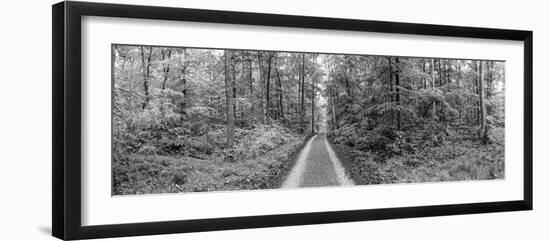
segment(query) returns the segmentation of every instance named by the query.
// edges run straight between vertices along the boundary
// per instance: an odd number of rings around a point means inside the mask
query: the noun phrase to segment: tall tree
[[[347,74],[347,67],[344,66],[349,63],[348,58],[349,60],[349,56],[345,55],[347,56],[344,56],[344,60],[342,64],[340,67],[344,77],[346,90],[346,95],[347,93],[348,97],[352,98],[352,95],[350,85],[350,81]]]
[[[166,53],[165,54],[165,50],[162,50],[163,69],[164,76],[161,89],[164,90],[165,90],[167,81],[168,81],[170,69],[170,65],[169,61],[171,57],[172,49],[170,48],[168,48],[168,52]],[[165,63],[166,62],[168,63]]]
[[[265,95],[267,106],[267,116],[270,118],[272,118],[272,104],[270,100],[270,92],[271,82],[270,84],[271,76],[271,68],[273,56],[273,53],[270,53],[269,52],[267,62],[268,60],[268,67],[266,81],[266,97]]]
[[[181,64],[180,75],[180,79],[178,85],[181,86],[181,92],[183,96],[183,99],[181,104],[180,105],[180,109],[184,112],[183,110],[187,107],[188,97],[188,91],[187,74],[190,63],[191,62],[187,60],[188,57],[187,50],[188,49],[184,48],[180,51],[182,56],[180,66]]]
[[[443,79],[444,77],[441,66],[441,59],[438,59],[437,64],[438,62],[438,66],[439,80],[439,86],[442,87],[443,85]]]
[[[387,101],[392,102],[393,102],[394,98],[393,97],[393,73],[392,62],[391,57],[387,57],[388,61],[388,68],[389,86],[389,95],[388,93],[389,100]],[[392,111],[392,118],[393,116],[393,109]]]
[[[283,103],[283,88],[281,79],[279,71],[279,63],[277,59],[276,60],[275,71],[278,81],[278,94],[279,100],[278,104],[279,108],[279,112],[278,116],[282,117],[280,118],[284,120],[285,120],[284,110]]]
[[[387,57],[388,61],[388,66],[389,72],[388,70],[389,84],[389,101],[393,106],[394,102],[394,82],[393,77],[394,73],[392,61],[391,57]],[[394,111],[393,107],[390,111],[391,116],[389,117],[391,118],[390,120],[392,123],[392,125],[395,119]]]
[[[336,117],[335,102],[334,96],[336,93],[335,89],[336,85],[333,78],[331,82],[330,74],[332,70],[332,66],[330,62],[328,63],[329,67],[329,74],[328,78],[329,78],[328,82],[330,87],[330,91],[329,93],[330,97],[330,101],[332,118],[333,127],[334,129],[338,129],[338,122]]]
[[[493,97],[493,74],[495,62],[491,61],[490,60],[487,64],[487,98],[489,98]]]
[[[304,124],[305,110],[305,54],[302,54],[301,74],[301,89],[300,112],[300,129],[303,133]]]
[[[231,75],[231,54],[232,54],[230,50],[224,50],[224,68],[225,84],[226,100],[226,104],[227,114],[226,112],[227,120],[226,134],[227,136],[227,147],[232,148],[234,144],[234,111],[233,107],[234,103],[233,96],[233,79]]]
[[[315,75],[311,80],[311,86],[312,90],[311,97],[311,132],[312,134],[315,133]]]
[[[425,69],[426,65],[425,58],[422,58],[422,75],[423,73],[421,80],[422,78],[422,84],[424,88],[427,88],[427,82],[426,84],[427,78],[425,77],[426,71],[426,67]]]
[[[143,103],[142,110],[146,108],[149,102],[150,98],[149,88],[149,84],[150,66],[152,53],[153,51],[152,47],[149,47],[149,54],[147,58],[147,61],[145,61],[145,53],[144,48],[145,47],[141,46],[141,59],[143,75],[143,82],[144,92],[145,98]]]
[[[431,60],[431,71],[432,87],[432,91],[436,92],[435,91],[435,63],[433,57]],[[437,118],[437,103],[434,99],[433,101],[433,109],[432,116],[435,121]]]
[[[235,65],[236,65],[232,52],[231,57],[231,72],[232,80],[231,84],[232,88],[233,108],[233,113],[234,119],[237,119],[237,84],[236,69]]]
[[[250,98],[252,100],[250,108],[252,109],[250,111],[254,117],[255,115],[255,106],[252,98],[254,97],[254,80],[252,76],[253,72],[252,67],[252,60],[250,56],[249,57],[247,60],[248,66],[248,78],[249,82]]]
[[[479,61],[479,89],[480,95],[479,93],[480,111],[480,126],[479,135],[481,140],[483,144],[487,144],[488,140],[489,140],[488,135],[488,130],[486,122],[485,98],[484,95],[485,90],[484,89],[484,74],[483,61]]]
[[[261,122],[264,123],[265,123],[266,110],[266,105],[264,97],[265,95],[265,82],[264,80],[262,68],[263,68],[262,61],[262,55],[260,51],[258,51],[257,54],[259,70],[259,73],[261,93],[260,103],[261,109]]]
[[[479,69],[478,64],[479,64],[477,60],[473,60],[472,63],[474,66],[474,84],[473,88],[476,95],[481,95],[481,93],[479,91],[480,80],[479,76]],[[480,109],[481,109],[479,99],[478,97],[478,100],[474,100],[474,103],[480,108],[477,108],[474,110],[475,120],[479,125],[481,122]]]
[[[396,64],[395,77],[395,81],[396,91],[395,89],[396,95],[396,105],[399,106],[400,104],[400,74],[399,57],[396,57],[396,61],[395,59]],[[401,113],[399,107],[397,110],[397,129],[400,130],[401,130]]]
[[[459,59],[457,62],[457,68],[458,75],[457,80],[458,90],[460,91],[462,87],[462,80],[461,82],[462,76],[462,63]],[[458,97],[457,102],[459,103],[457,103],[459,107],[459,124],[462,124],[462,115],[463,110],[462,101],[460,97]]]

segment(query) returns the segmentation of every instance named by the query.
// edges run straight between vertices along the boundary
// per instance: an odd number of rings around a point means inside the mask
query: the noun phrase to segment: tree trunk
[[[400,76],[399,71],[400,73],[399,64],[399,57],[396,57],[396,66],[395,77],[396,95],[396,105],[399,106],[400,104],[400,96],[399,91],[400,93]],[[400,130],[401,128],[401,115],[399,108],[397,111],[397,129]]]
[[[484,80],[483,61],[480,61],[480,65],[479,67],[480,71],[479,78],[479,87],[480,93],[479,97],[480,105],[480,118],[481,116],[479,134],[481,141],[483,144],[487,144],[488,140],[489,140],[488,135],[488,129],[486,123],[485,101],[484,98]]]
[[[300,115],[301,101],[301,64],[298,63],[298,79],[297,84],[298,82],[296,93],[297,93],[296,98],[296,103],[294,106],[294,115],[296,118],[292,120],[294,120],[299,122]],[[299,126],[299,123],[298,124]]]
[[[271,56],[268,56],[268,69],[266,81],[266,97],[265,95],[267,106],[267,116],[269,117],[273,117],[272,114],[272,104],[270,100],[270,86],[271,70],[271,66],[273,55],[269,55]]]
[[[312,78],[312,82],[311,86],[312,90],[311,99],[311,134],[314,134],[315,132],[315,114],[314,116],[315,110],[314,112],[315,106],[315,78]]]
[[[181,71],[180,80],[180,81],[182,88],[181,92],[183,96],[183,100],[181,104],[180,103],[180,108],[182,112],[185,112],[185,109],[187,105],[188,100],[187,99],[188,96],[187,91],[187,85],[186,72],[188,65],[185,60],[187,52],[187,49],[184,48],[182,51],[183,60],[181,64],[182,65],[181,68],[180,73]]]
[[[142,68],[143,70],[143,83],[145,99],[143,104],[142,109],[146,108],[148,104],[150,99],[149,88],[149,80],[150,68],[150,64],[152,53],[152,47],[149,48],[149,54],[147,58],[147,63],[145,62],[145,58],[144,49],[142,45],[141,47]]]
[[[335,88],[331,87],[330,92],[330,96],[331,110],[333,126],[333,129],[338,129],[338,122],[336,118],[335,106],[334,99],[334,89]]]
[[[335,88],[334,78],[332,81],[329,79],[329,84],[331,85],[330,92],[330,99],[331,109],[333,128],[334,130],[339,128],[338,126],[338,122],[336,116],[334,95],[335,95]],[[330,63],[329,65],[329,77],[330,79],[330,73],[332,70]]]
[[[226,133],[227,135],[227,144],[228,148],[233,148],[234,128],[234,115],[233,111],[234,111],[233,107],[234,103],[233,96],[233,79],[231,75],[231,53],[229,50],[225,50],[224,55],[224,59],[225,89],[226,93],[227,123]]]
[[[387,57],[388,61],[389,75],[389,101],[393,106],[394,99],[394,95],[393,74],[393,69],[391,57]],[[390,124],[393,124],[394,118],[394,112],[392,108],[390,111],[391,119],[390,119],[392,123]]]
[[[478,71],[479,73],[478,61],[475,60],[473,61],[474,65],[474,71],[476,74],[474,75],[475,81],[474,91],[478,96],[478,98],[480,94],[479,89],[479,81],[480,83],[479,75]],[[479,100],[480,99],[474,101],[474,102],[479,108],[475,109],[475,121],[478,123],[476,124],[480,124],[481,118],[480,113],[480,105]]]
[[[251,113],[254,118],[255,116],[255,108],[254,101],[256,101],[252,98],[254,98],[254,81],[252,75],[252,62],[251,55],[250,57],[247,62],[248,62],[248,74],[250,93],[251,109]]]
[[[446,68],[445,66],[446,80],[446,84],[447,84],[451,82],[450,77],[451,63],[450,61],[452,60],[446,60],[445,63]]]
[[[233,107],[233,114],[235,119],[237,119],[237,102],[236,104],[237,96],[237,90],[236,81],[237,83],[236,76],[236,70],[234,60],[233,62],[232,57],[230,63],[231,63],[231,67],[232,71],[231,70],[232,76],[232,89]]]
[[[487,94],[486,92],[487,99],[490,99],[493,95],[492,89],[493,85],[493,73],[494,63],[493,61],[489,61],[488,64],[488,69],[487,76],[488,74],[487,83]]]
[[[302,58],[301,75],[301,92],[300,111],[300,129],[303,134],[304,130],[304,128],[305,102],[305,60],[305,54],[302,54]]]
[[[443,86],[443,71],[441,71],[441,59],[438,59],[437,62],[437,71],[439,74],[439,85],[440,87]]]
[[[283,103],[283,91],[281,78],[278,69],[278,60],[276,63],[275,70],[278,81],[278,85],[279,103],[279,114],[281,118],[281,119],[285,120],[284,110]]]
[[[422,72],[425,76],[426,72],[426,68],[425,67],[426,63],[424,58],[422,58]],[[427,79],[424,75],[422,78],[423,88],[426,89],[427,87],[427,82],[426,84]]]
[[[163,69],[164,77],[162,84],[162,90],[165,90],[167,81],[169,76],[170,66],[170,65],[171,64],[167,63],[163,65]],[[167,54],[167,59],[170,60],[171,56],[172,49],[170,47]],[[162,59],[165,60],[165,55],[163,50],[162,57]]]
[[[446,96],[447,94],[448,83],[450,82],[449,77],[448,61],[447,59],[443,59],[443,66],[442,75],[443,77],[441,86],[443,86],[444,87],[440,90],[443,92],[443,96]],[[441,117],[446,127],[447,125],[447,116],[446,111],[443,110],[441,113]]]
[[[265,94],[265,82],[263,77],[261,53],[260,51],[257,52],[259,69],[259,74],[261,89],[261,97],[259,98],[261,103],[261,122],[265,124],[266,107],[264,98]]]
[[[341,66],[340,67],[344,76],[346,88],[346,93],[350,99],[351,97],[352,99],[352,96],[350,86],[350,82],[349,80],[346,72],[347,72],[345,68]]]
[[[462,64],[461,60],[457,60],[458,69],[458,75],[457,80],[458,88],[460,91],[461,87],[461,80],[462,76],[461,69],[461,64]],[[463,109],[462,111],[463,106],[460,97],[458,98],[459,120],[459,124],[462,124],[462,115]]]
[[[431,71],[432,85],[432,89],[435,93],[435,61],[433,58],[431,61]],[[432,116],[435,121],[437,118],[437,104],[434,99],[433,108]]]

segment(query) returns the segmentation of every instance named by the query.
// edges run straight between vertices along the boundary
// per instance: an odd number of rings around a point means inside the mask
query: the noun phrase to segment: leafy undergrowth
[[[491,130],[491,143],[483,146],[475,135],[475,130],[449,127],[435,135],[430,128],[408,132],[395,132],[390,136],[384,134],[387,130],[370,133],[370,138],[363,138],[367,143],[343,143],[339,140],[347,140],[341,136],[337,137],[338,133],[333,133],[329,136],[335,144],[338,154],[349,175],[358,184],[409,183],[500,179],[504,179],[504,128]]]
[[[359,151],[349,147],[349,146],[339,144],[335,144],[335,150],[347,174],[350,178],[354,180],[355,184],[360,185],[376,184],[387,183],[392,183],[395,177],[381,171],[378,163],[374,161],[374,156],[369,152]]]
[[[214,144],[209,153],[204,151],[184,152],[160,152],[161,148],[153,146],[147,149],[125,155],[119,155],[113,162],[113,195],[160,193],[190,192],[261,189],[274,188],[278,186],[281,178],[290,167],[303,142],[303,138],[289,132],[283,127],[275,125],[258,125],[251,129],[236,129],[235,148],[231,149],[225,149]],[[225,134],[222,128],[208,132],[208,136],[202,138],[216,139]]]

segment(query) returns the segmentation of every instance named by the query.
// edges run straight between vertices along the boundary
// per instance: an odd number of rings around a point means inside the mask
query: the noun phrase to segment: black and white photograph
[[[550,240],[547,223],[550,218],[550,164],[546,151],[550,128],[550,82],[546,73],[550,44],[550,20],[545,1],[496,1],[460,0],[448,5],[436,0],[354,1],[279,0],[275,1],[225,0],[49,0],[6,1],[2,9],[2,76],[1,111],[2,159],[0,221],[0,240],[42,241],[63,240],[255,241],[308,240],[318,241],[411,240],[433,241],[522,240]]]
[[[505,60],[369,55],[342,53],[291,52],[274,50],[206,48],[196,47],[139,45],[131,43],[113,43],[111,47],[112,81],[112,128],[111,192],[113,196],[122,195],[252,190],[263,189],[329,187],[359,185],[485,181],[505,179]]]

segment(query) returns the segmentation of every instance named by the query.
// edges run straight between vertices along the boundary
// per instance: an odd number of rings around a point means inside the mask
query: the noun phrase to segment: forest
[[[481,180],[504,178],[504,61],[385,56],[352,55],[253,50],[218,49],[112,44],[112,51],[112,157],[112,195],[264,189],[279,188],[309,139],[319,134],[333,147],[347,174],[357,185],[391,183]]]

